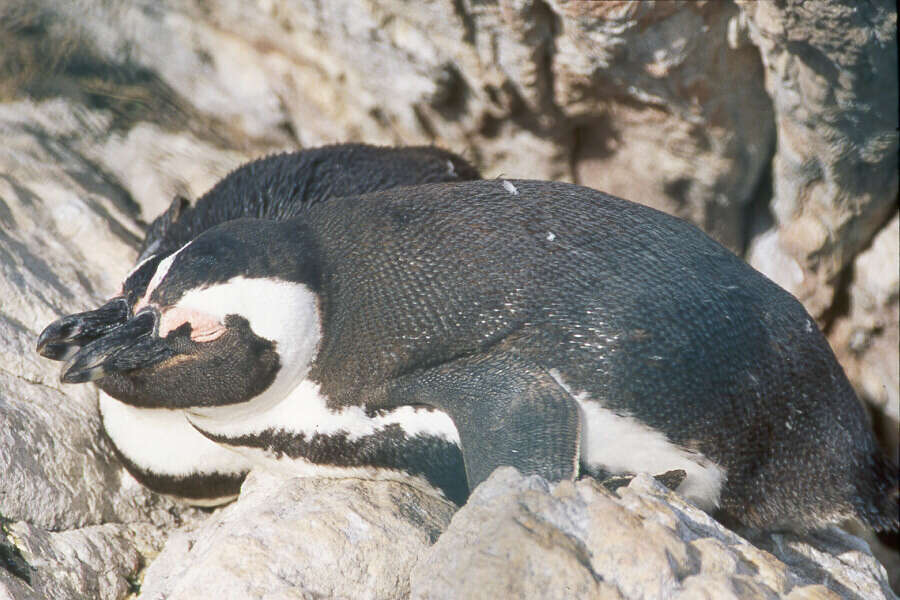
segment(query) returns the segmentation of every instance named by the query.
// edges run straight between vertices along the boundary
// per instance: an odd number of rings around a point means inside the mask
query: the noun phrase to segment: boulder
[[[185,507],[141,487],[120,467],[101,431],[94,388],[59,384],[58,366],[33,352],[37,333],[56,316],[95,307],[114,292],[133,262],[144,227],[178,195],[195,199],[234,166],[267,153],[339,141],[404,144],[435,143],[469,157],[488,176],[549,178],[581,182],[689,218],[801,298],[820,322],[889,447],[897,452],[898,386],[898,285],[896,8],[891,3],[801,2],[569,2],[561,0],[286,1],[10,0],[0,5],[0,367],[0,598],[123,598],[130,594],[186,596],[208,587],[243,595],[399,597],[513,591],[643,598],[666,593],[703,596],[884,597],[884,574],[858,539],[833,531],[811,536],[738,537],[642,476],[613,495],[587,481],[555,486],[506,472],[497,473],[447,525],[453,507],[416,488],[385,482],[282,480],[253,473],[238,503],[211,513]],[[900,583],[900,556],[882,548],[883,559]]]
[[[861,4],[840,2],[812,3],[790,0],[783,2],[739,2],[748,20],[750,39],[758,47],[765,67],[766,87],[776,109],[777,147],[772,166],[773,192],[770,204],[776,234],[749,256],[752,263],[798,297],[815,317],[822,317],[834,303],[841,273],[889,220],[896,209],[898,189],[898,145],[897,13],[895,3],[881,0]]]
[[[148,523],[126,524],[103,524],[56,532],[38,528],[24,521],[3,525],[2,532],[6,539],[0,540],[0,554],[5,554],[2,564],[7,571],[0,570],[0,598],[9,597],[19,600],[65,600],[79,598],[113,600],[122,599],[137,588],[137,576],[147,557],[160,550],[164,537],[160,529]]]
[[[101,430],[96,390],[89,386],[62,386],[58,380],[59,364],[41,359],[33,349],[41,327],[61,315],[93,307],[113,292],[135,258],[135,247],[143,228],[135,218],[138,208],[102,163],[94,162],[76,147],[107,126],[104,116],[63,100],[0,103],[0,223],[0,433],[0,568],[0,590],[15,598],[122,598],[129,591],[129,580],[162,544],[163,532],[195,513],[141,487],[119,464]]]
[[[239,499],[199,524],[173,532],[161,553],[147,570],[138,598],[149,600],[157,598],[179,599],[212,598],[227,600],[286,598],[358,598],[399,599],[409,598],[409,574],[414,564],[446,527],[457,506],[429,491],[424,491],[403,483],[346,479],[287,479],[270,473],[252,471],[243,485]]]
[[[851,270],[846,311],[836,319],[829,337],[849,377],[856,383],[861,395],[875,407],[885,420],[883,431],[892,433],[896,447],[896,436],[900,434],[900,362],[894,359],[894,350],[900,346],[900,307],[897,300],[900,295],[900,214],[895,212],[891,221],[876,234],[869,247],[855,257]]]
[[[430,599],[477,598],[607,598],[612,599],[669,598],[835,598],[873,599],[893,597],[885,570],[871,555],[865,542],[834,528],[803,538],[792,534],[763,534],[753,543],[726,528],[648,475],[637,475],[629,485],[610,492],[591,479],[551,485],[538,476],[524,477],[511,468],[501,468],[474,491],[467,504],[457,512],[446,531],[421,559],[412,572],[412,598]]]

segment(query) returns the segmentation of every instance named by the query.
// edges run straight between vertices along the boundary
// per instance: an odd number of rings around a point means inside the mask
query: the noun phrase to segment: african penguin
[[[160,439],[132,439],[127,410],[177,412],[210,446],[230,453],[202,465],[221,475],[261,462],[293,473],[377,477],[409,476],[429,482],[457,501],[501,464],[558,481],[583,474],[686,471],[678,492],[727,520],[752,527],[804,529],[853,516],[878,529],[897,529],[897,470],[877,447],[862,408],[821,332],[797,300],[690,224],[649,208],[572,184],[514,180],[425,184],[315,203],[297,217],[280,221],[238,218],[207,230],[159,262],[130,319],[81,348],[64,366],[63,382],[94,381],[123,407],[123,415],[103,421],[119,450],[164,471],[166,457],[140,455]],[[177,459],[186,471],[194,456],[182,451]]]
[[[336,196],[352,196],[386,188],[432,182],[459,181],[479,178],[478,171],[457,155],[434,147],[379,147],[357,144],[342,144],[271,156],[245,164],[225,177],[192,206],[183,198],[175,198],[168,210],[153,221],[140,248],[137,263],[126,278],[120,293],[99,309],[63,317],[46,328],[38,340],[38,351],[47,358],[68,360],[83,346],[124,325],[134,314],[134,305],[143,295],[158,266],[175,251],[211,227],[243,216],[281,221],[302,214],[308,207]],[[216,503],[235,495],[247,470],[246,461],[200,435],[186,420],[181,411],[130,406],[101,393],[101,405],[106,431],[110,433],[120,458],[131,473],[155,490],[184,497],[198,503]]]
[[[243,165],[225,177],[191,206],[184,198],[176,197],[166,211],[152,222],[141,245],[136,265],[127,276],[120,293],[99,309],[67,316],[56,321],[44,330],[38,342],[38,350],[43,356],[56,360],[66,360],[83,344],[101,336],[127,319],[136,300],[142,295],[152,275],[162,260],[207,229],[224,222],[243,217],[282,220],[299,215],[309,206],[335,196],[352,196],[388,188],[426,183],[462,181],[480,178],[478,172],[462,158],[450,152],[434,147],[381,147],[359,144],[342,144],[270,156]]]

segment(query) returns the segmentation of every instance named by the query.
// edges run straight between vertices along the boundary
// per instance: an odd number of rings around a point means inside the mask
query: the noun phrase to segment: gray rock
[[[693,221],[719,241],[739,253],[744,248],[743,216],[769,160],[774,139],[774,119],[771,102],[762,85],[762,67],[756,50],[744,36],[745,21],[733,3],[552,2],[560,16],[553,70],[557,102],[566,115],[579,121],[573,152],[576,181],[646,204]]]
[[[84,50],[105,64],[141,66],[154,76],[152,95],[164,98],[170,112],[185,113],[179,124],[221,147],[241,148],[361,140],[373,143],[438,143],[469,156],[488,174],[577,181],[663,208],[696,221],[733,249],[743,247],[741,214],[770,158],[774,129],[771,103],[763,88],[762,65],[754,47],[739,33],[741,14],[732,3],[589,4],[530,0],[465,1],[435,0],[415,8],[396,0],[362,4],[354,0],[271,2],[262,6],[233,1],[70,3],[41,0],[45,19],[68,27],[68,37],[83,40]],[[215,137],[202,132],[204,123],[214,124]]]
[[[785,534],[762,537],[757,546],[724,527],[647,475],[638,475],[629,486],[610,492],[588,479],[551,485],[539,477],[523,477],[511,468],[502,468],[476,489],[466,506],[459,510],[446,531],[415,567],[411,577],[413,598],[433,599],[446,598],[795,598],[802,597],[870,599],[893,598],[884,569],[871,555],[864,541],[837,530],[824,531],[819,537],[803,538]]]
[[[33,350],[40,329],[58,316],[95,306],[114,291],[133,259],[140,229],[132,215],[136,207],[119,187],[103,178],[101,168],[60,140],[89,131],[97,115],[59,100],[38,104],[28,102],[0,104],[0,133],[5,141],[0,156],[0,292],[0,416],[0,473],[0,515],[11,521],[25,521],[39,528],[62,530],[113,521],[128,522],[146,518],[148,505],[166,505],[138,485],[130,485],[101,435],[95,390],[87,386],[61,386],[58,381],[59,364],[41,359]]]
[[[713,597],[885,596],[882,573],[863,548],[837,534],[822,538],[770,537],[749,543],[640,478],[613,496],[584,482],[552,488],[539,481],[508,479],[514,491],[484,487],[432,551],[424,550],[444,525],[451,509],[395,483],[250,481],[246,499],[206,517],[145,490],[121,469],[100,432],[93,388],[58,384],[58,366],[33,353],[35,336],[55,316],[95,306],[114,291],[132,263],[142,228],[178,194],[195,198],[233,167],[250,158],[287,147],[356,140],[374,143],[439,143],[476,161],[486,174],[577,180],[690,218],[738,251],[748,230],[758,231],[749,251],[752,263],[799,296],[829,327],[830,340],[861,395],[879,409],[875,422],[896,439],[898,360],[896,57],[895,11],[890,3],[796,2],[575,2],[527,0],[409,2],[174,0],[10,0],[0,4],[0,362],[0,598],[122,597],[136,584],[171,530],[187,522],[149,569],[142,593],[190,594],[209,584],[258,595],[310,596],[316,593],[397,597],[409,590],[423,597],[444,595],[440,560],[464,587],[471,571],[482,585],[467,588],[476,597],[491,591],[633,597],[664,593]],[[770,195],[761,182],[774,147],[772,225],[747,222],[751,198],[763,213]],[[350,545],[342,536],[358,531],[348,509],[370,526],[370,541]],[[279,525],[282,514],[307,537],[299,541]],[[316,547],[344,548],[336,559],[345,576]],[[408,574],[417,554],[423,556],[409,588]],[[272,549],[283,545],[295,555],[272,558]],[[884,564],[898,564],[897,553],[887,553]]]
[[[11,571],[0,570],[0,593],[6,585],[6,591],[12,598],[43,598],[47,600],[82,598],[113,600],[122,598],[135,588],[136,578],[147,556],[159,551],[162,545],[163,534],[151,524],[124,525],[120,524],[105,524],[53,533],[22,522],[3,527],[4,542],[15,547],[20,560],[18,569]]]
[[[409,572],[420,555],[431,545],[450,520],[456,506],[432,494],[398,482],[292,478],[254,471],[249,475],[236,502],[212,515],[203,523],[174,533],[148,570],[141,588],[141,600],[213,598],[223,599],[280,598],[369,598],[400,599],[409,597]]]
[[[801,299],[814,316],[820,316],[832,304],[837,275],[872,238],[895,210],[898,187],[898,142],[897,15],[895,3],[884,0],[859,4],[831,1],[813,3],[791,0],[784,2],[739,2],[750,24],[750,37],[759,50],[766,68],[766,86],[774,102],[777,118],[777,148],[773,168],[774,197],[770,206],[777,226],[777,240],[765,248],[778,259],[751,257],[764,271]],[[802,279],[791,274],[796,264],[804,271]],[[785,264],[789,271],[768,270]]]
[[[900,363],[896,359],[896,351],[900,343],[900,307],[897,302],[900,295],[900,214],[895,213],[894,217],[873,239],[870,246],[858,255],[853,264],[852,279],[849,286],[849,311],[836,320],[829,338],[845,369],[860,391],[862,396],[878,408],[895,423],[900,420]]]
[[[121,598],[128,591],[128,578],[162,545],[162,531],[181,522],[183,509],[140,486],[120,467],[101,432],[95,388],[87,386],[62,386],[58,381],[59,364],[41,359],[33,350],[40,329],[58,316],[93,307],[113,292],[133,261],[141,227],[135,218],[139,208],[103,167],[79,150],[78,145],[89,145],[108,124],[108,113],[91,111],[60,99],[36,103],[27,101],[0,104],[0,236],[0,474],[0,568],[0,591],[14,598]]]

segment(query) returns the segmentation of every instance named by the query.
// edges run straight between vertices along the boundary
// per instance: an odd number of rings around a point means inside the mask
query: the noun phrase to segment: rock
[[[860,4],[831,1],[812,4],[793,0],[778,3],[745,1],[739,3],[748,20],[751,40],[759,48],[766,70],[766,87],[776,107],[777,147],[773,168],[774,195],[771,205],[777,228],[777,240],[767,250],[784,258],[764,260],[751,255],[751,264],[769,267],[785,264],[792,271],[794,261],[803,269],[803,279],[776,271],[763,270],[801,299],[813,315],[819,318],[832,303],[837,276],[872,239],[895,209],[898,190],[898,142],[897,15],[895,3],[884,0]]]
[[[884,568],[872,557],[863,541],[833,528],[808,539],[788,534],[765,535],[754,545],[686,502],[648,475],[638,475],[631,484],[611,493],[590,479],[553,485],[538,477],[523,477],[511,468],[501,468],[476,489],[466,506],[458,511],[447,530],[417,564],[411,576],[413,598],[704,598],[893,598]]]
[[[24,600],[29,597],[51,599],[89,598],[101,600],[121,599],[134,589],[136,578],[148,555],[158,552],[162,545],[163,535],[157,528],[149,524],[126,525],[118,524],[106,524],[59,532],[52,532],[21,522],[2,527],[8,547],[15,545],[19,568],[12,571],[0,571],[0,593],[5,585],[10,596]]]
[[[846,314],[837,319],[830,334],[829,339],[848,375],[856,384],[863,397],[877,407],[896,424],[900,419],[900,363],[895,359],[897,349],[900,345],[900,307],[897,302],[900,295],[900,214],[895,213],[893,218],[873,239],[870,246],[858,255],[853,263],[852,276],[849,286],[849,306]]]
[[[580,183],[637,201],[693,221],[735,252],[743,250],[743,216],[769,159],[774,139],[774,123],[771,102],[761,84],[762,71],[757,51],[740,33],[746,27],[741,14],[732,3],[606,2],[602,3],[554,2],[560,15],[553,66],[556,101],[567,116],[577,121],[573,153],[575,176]]]
[[[370,596],[403,594],[415,552],[426,557],[415,570],[411,592],[426,597],[443,593],[428,573],[441,573],[436,557],[457,542],[470,512],[497,529],[471,528],[469,540],[515,555],[516,571],[500,569],[501,560],[469,552],[450,557],[482,574],[483,590],[504,590],[529,578],[550,594],[579,590],[613,598],[672,590],[681,595],[799,597],[884,594],[881,576],[867,553],[841,537],[744,540],[640,479],[614,497],[583,482],[555,487],[511,480],[518,504],[495,491],[462,510],[448,533],[430,552],[425,550],[449,515],[446,507],[407,490],[422,503],[422,523],[396,512],[397,484],[251,480],[248,498],[209,517],[146,491],[121,469],[101,434],[93,388],[58,384],[58,366],[34,354],[35,335],[58,315],[94,307],[114,291],[131,265],[142,230],[177,194],[194,199],[240,162],[281,149],[353,140],[375,143],[436,143],[466,155],[488,175],[574,180],[690,218],[738,252],[754,234],[748,255],[755,266],[801,297],[822,324],[860,394],[876,408],[875,423],[896,448],[898,401],[896,11],[889,3],[796,2],[575,2],[530,0],[331,1],[114,1],[9,0],[0,5],[0,376],[0,598],[120,597],[132,590],[172,529],[183,526],[148,572],[142,591],[180,594],[222,581],[250,595],[269,591],[295,597],[325,588],[291,588],[286,582],[309,581]],[[368,522],[391,522],[394,529],[376,530],[371,540],[405,539],[415,551],[344,546],[349,577],[313,578],[331,567],[309,539],[298,541],[276,527],[279,513],[300,521],[333,494]],[[237,549],[256,562],[281,543],[307,556],[286,572],[226,570]],[[336,544],[352,524],[334,511],[315,533]],[[643,549],[658,576],[610,567],[635,563],[633,548]],[[276,513],[262,508],[278,490],[299,500]],[[239,529],[238,517],[253,523],[258,509],[260,530]],[[486,510],[493,506],[521,519],[518,525]],[[564,586],[554,585],[548,565],[567,575]],[[884,564],[898,564],[898,553],[889,550]],[[774,222],[749,219],[768,210]],[[625,521],[607,524],[607,511]]]
[[[78,150],[107,125],[106,115],[60,100],[35,103],[28,101],[0,104],[0,133],[5,141],[0,151],[0,370],[0,568],[0,590],[13,598],[121,598],[129,591],[129,580],[162,544],[163,532],[193,513],[143,488],[120,467],[101,431],[95,390],[87,386],[62,386],[58,381],[59,364],[41,359],[33,349],[40,329],[58,316],[92,307],[111,294],[133,261],[142,226],[135,218],[138,208],[102,165]]]
[[[281,2],[252,5],[228,1],[154,3],[150,11],[141,2],[83,6],[44,0],[45,20],[67,24],[70,38],[95,41],[82,49],[100,63],[140,69],[146,86],[173,106],[182,130],[188,120],[215,123],[219,147],[309,145],[337,141],[416,144],[436,142],[474,160],[487,175],[575,180],[691,218],[736,251],[743,247],[741,214],[768,162],[775,132],[771,103],[763,87],[762,66],[756,49],[739,33],[741,14],[732,3],[617,3],[594,9],[583,3],[502,0],[494,2],[432,1],[418,10],[396,0],[362,4],[354,0]],[[133,87],[128,92],[149,103],[157,101]]]
[[[253,471],[244,483],[238,500],[195,527],[176,532],[146,573],[139,599],[167,598],[171,600],[202,598],[240,599],[261,598],[369,598],[400,599],[409,597],[409,573],[416,560],[435,540],[448,523],[456,506],[432,494],[398,482],[292,478]]]
[[[74,150],[62,140],[102,126],[96,114],[76,108],[61,100],[38,104],[28,102],[0,104],[0,133],[5,141],[0,156],[0,295],[3,299],[0,321],[0,427],[0,515],[11,521],[24,521],[41,528],[60,530],[114,521],[128,522],[145,518],[148,505],[167,506],[138,485],[129,485],[101,434],[95,390],[87,386],[61,386],[58,381],[59,364],[41,359],[33,349],[40,329],[58,316],[95,306],[114,290],[133,259],[140,229],[133,217],[136,207],[125,192],[103,176],[103,169]]]

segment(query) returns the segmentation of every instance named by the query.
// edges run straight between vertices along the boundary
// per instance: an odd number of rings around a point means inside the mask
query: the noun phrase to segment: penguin
[[[197,201],[194,207],[183,197],[176,197],[168,209],[151,223],[139,249],[137,263],[128,274],[119,293],[98,309],[62,317],[43,330],[38,342],[38,351],[42,356],[55,360],[66,360],[82,345],[103,335],[126,320],[136,299],[141,296],[160,261],[205,230],[225,221],[246,217],[282,220],[298,215],[309,206],[334,196],[350,196],[392,187],[434,182],[461,181],[480,178],[478,171],[462,158],[450,152],[434,147],[380,147],[361,144],[338,144],[265,157],[243,165],[227,175]]]
[[[878,530],[898,529],[896,468],[877,446],[863,409],[821,332],[797,300],[692,225],[653,209],[573,184],[520,180],[478,180],[394,188],[312,204],[300,216],[280,221],[241,218],[209,228],[158,263],[129,320],[80,348],[63,366],[63,382],[93,382],[125,408],[183,416],[183,425],[229,453],[196,468],[227,475],[233,459],[243,467],[262,464],[301,475],[403,478],[435,486],[457,502],[502,464],[555,481],[612,474],[684,470],[678,493],[724,520],[752,528],[805,530],[853,517]],[[186,464],[207,457],[176,449],[171,437],[136,439],[125,418],[118,424],[104,414],[104,425],[114,442],[148,472],[168,468],[161,455]]]
[[[265,157],[245,164],[227,175],[192,205],[184,198],[176,197],[168,209],[149,225],[134,268],[129,272],[119,292],[99,309],[62,317],[45,328],[37,342],[38,353],[53,360],[68,360],[83,346],[110,333],[134,316],[134,304],[142,295],[161,261],[214,225],[243,217],[282,220],[302,214],[307,208],[335,196],[353,196],[381,189],[431,182],[461,181],[480,178],[478,171],[459,155],[434,147],[380,147],[361,144],[340,144]],[[127,406],[101,392],[100,407],[105,429],[120,460],[131,474],[148,487],[203,505],[219,504],[235,496],[249,465],[197,433],[179,412]],[[167,453],[149,452],[139,444],[131,448],[130,441],[172,440]],[[184,462],[183,455],[193,458]]]

